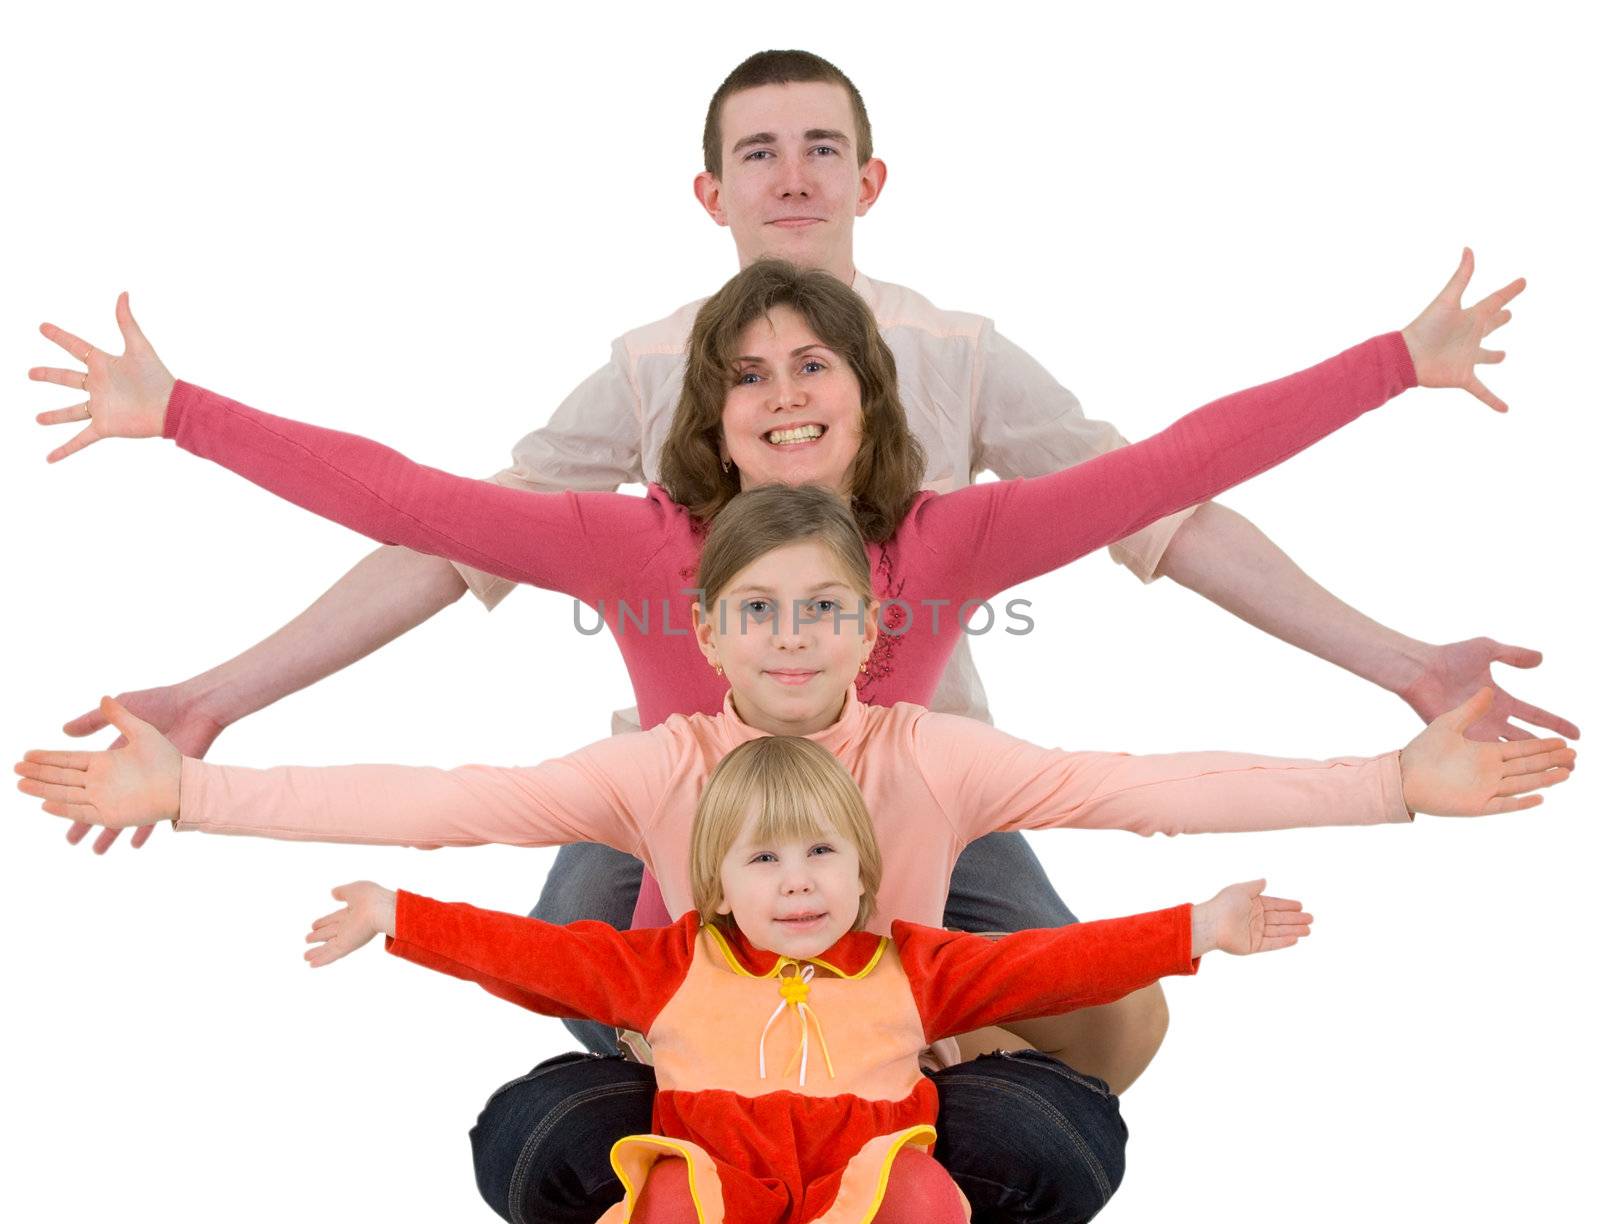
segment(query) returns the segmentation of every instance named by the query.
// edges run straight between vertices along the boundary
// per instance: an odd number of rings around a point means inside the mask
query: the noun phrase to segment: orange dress
[[[652,1134],[625,1137],[611,1151],[626,1197],[602,1218],[605,1224],[628,1220],[652,1163],[664,1157],[684,1158],[700,1224],[868,1224],[877,1212],[892,1162],[904,1145],[931,1146],[938,1106],[934,1084],[920,1070],[919,1053],[935,1040],[992,1024],[1105,1004],[1169,974],[1191,973],[1190,906],[991,939],[896,921],[889,936],[853,931],[818,958],[800,962],[752,947],[738,931],[704,926],[690,913],[668,928],[619,932],[599,922],[560,926],[401,893],[390,952],[469,981],[539,1013],[589,1018],[645,1033],[654,1053],[657,1082]]]

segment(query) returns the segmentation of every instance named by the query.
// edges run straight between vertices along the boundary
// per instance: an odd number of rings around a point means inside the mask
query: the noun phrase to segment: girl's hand
[[[147,825],[178,816],[182,754],[157,729],[135,717],[108,696],[99,705],[106,720],[120,732],[126,744],[100,752],[69,752],[31,751],[13,768],[22,778],[17,789],[43,801],[43,811],[81,823],[117,828]]]
[[[48,455],[48,462],[56,462],[100,439],[111,437],[161,437],[167,404],[175,381],[135,322],[129,309],[126,292],[117,298],[116,316],[125,344],[125,354],[116,357],[51,324],[41,324],[41,333],[88,367],[86,371],[42,367],[29,370],[31,380],[60,384],[89,394],[85,403],[38,414],[37,423],[48,425],[88,421],[89,425]]]
[[[1466,703],[1438,717],[1402,751],[1400,760],[1404,803],[1412,812],[1448,816],[1472,816],[1528,809],[1541,803],[1543,797],[1526,793],[1566,781],[1575,765],[1575,752],[1560,738],[1481,742],[1468,739],[1465,732],[1490,710],[1494,691],[1485,687]]]
[[[395,929],[396,893],[369,881],[359,881],[332,889],[333,898],[346,903],[344,908],[316,920],[305,942],[320,945],[307,951],[303,958],[314,968],[329,964],[358,949],[380,933],[393,937]]]
[[[203,706],[201,698],[192,694],[187,686],[181,684],[119,694],[114,701],[157,729],[186,757],[202,759],[226,723]],[[110,724],[98,706],[66,723],[62,729],[67,736],[76,737],[91,736]],[[121,828],[100,829],[92,847],[96,855],[104,854],[122,833]],[[95,826],[75,822],[67,833],[68,843],[77,845]],[[156,829],[154,824],[136,829],[132,836],[131,847],[138,850]],[[127,740],[121,736],[108,747],[113,750],[124,747]]]
[[[1192,956],[1218,949],[1236,955],[1245,955],[1287,947],[1308,936],[1313,917],[1303,911],[1300,902],[1262,895],[1265,879],[1228,886],[1211,900],[1194,906],[1192,912]]]
[[[1462,298],[1474,269],[1473,253],[1465,248],[1458,269],[1434,301],[1402,332],[1421,386],[1430,387],[1458,387],[1466,390],[1496,411],[1507,412],[1507,405],[1486,388],[1475,374],[1475,365],[1499,363],[1505,356],[1503,351],[1486,351],[1480,346],[1485,337],[1512,318],[1505,305],[1527,286],[1521,277],[1469,308],[1462,308]]]

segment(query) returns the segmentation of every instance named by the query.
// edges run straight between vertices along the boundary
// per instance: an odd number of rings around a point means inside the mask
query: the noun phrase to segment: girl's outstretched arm
[[[152,725],[137,718],[108,696],[100,703],[100,714],[123,737],[114,748],[102,751],[29,751],[13,769],[22,777],[17,789],[42,801],[45,812],[81,823],[116,828],[147,826],[179,815],[182,756],[178,749]]]

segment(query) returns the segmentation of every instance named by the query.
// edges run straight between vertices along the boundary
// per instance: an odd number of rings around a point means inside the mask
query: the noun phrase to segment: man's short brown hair
[[[799,50],[767,50],[752,55],[733,70],[712,96],[706,118],[703,137],[703,149],[706,171],[719,178],[722,174],[722,109],[727,98],[734,94],[763,86],[796,83],[824,82],[842,86],[850,99],[856,127],[856,149],[858,165],[864,164],[873,155],[870,123],[861,95],[851,80],[833,64],[810,52]]]

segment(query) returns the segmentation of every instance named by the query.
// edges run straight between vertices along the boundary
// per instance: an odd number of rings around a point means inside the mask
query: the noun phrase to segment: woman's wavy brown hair
[[[744,269],[706,302],[697,315],[689,340],[683,389],[661,457],[661,481],[671,497],[701,520],[709,522],[741,490],[738,470],[723,472],[720,456],[724,402],[735,378],[739,339],[746,328],[778,306],[788,306],[803,317],[823,343],[844,358],[856,376],[861,392],[862,426],[860,448],[847,475],[851,508],[867,541],[883,542],[893,535],[922,485],[926,462],[924,450],[910,430],[898,393],[895,362],[866,303],[851,289],[827,272],[801,269],[784,261],[761,260]]]

